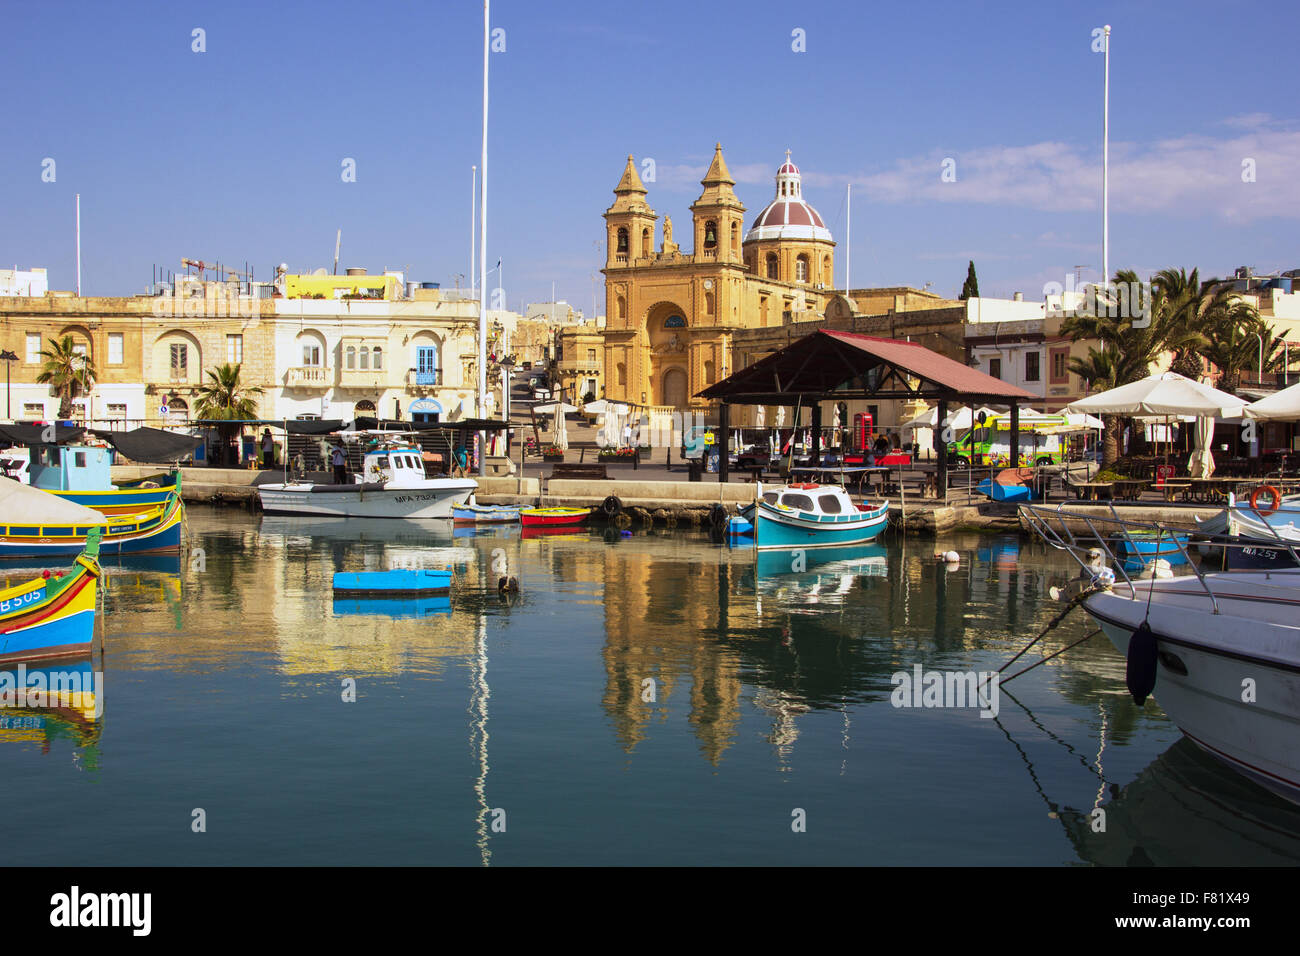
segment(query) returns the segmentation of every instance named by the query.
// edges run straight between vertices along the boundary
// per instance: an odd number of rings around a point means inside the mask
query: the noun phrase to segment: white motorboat
[[[453,508],[466,504],[478,484],[471,478],[430,478],[425,475],[421,450],[410,445],[379,447],[363,457],[363,471],[351,484],[293,483],[264,484],[257,488],[264,512],[273,515],[312,515],[316,516],[414,519],[453,517]]]
[[[1102,547],[1092,540],[1081,541],[1069,531],[1063,510],[1023,505],[1021,511],[1030,526],[1051,545],[1069,550],[1092,579],[1108,583],[1084,598],[1084,607],[1119,651],[1127,657],[1127,685],[1139,704],[1151,693],[1187,738],[1247,777],[1294,802],[1300,803],[1300,613],[1300,569],[1203,573],[1189,558],[1187,575],[1167,578],[1130,577],[1108,548],[1104,531],[1096,527]],[[1088,516],[1090,525],[1119,524],[1128,532],[1141,523]],[[1115,571],[1098,566],[1109,560]]]

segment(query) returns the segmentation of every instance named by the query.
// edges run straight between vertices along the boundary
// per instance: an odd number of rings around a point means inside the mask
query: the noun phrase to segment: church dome
[[[788,150],[786,160],[779,168],[776,175],[776,194],[774,199],[757,215],[745,237],[745,241],[780,239],[817,240],[833,241],[830,233],[817,211],[803,200],[802,195],[800,170],[790,161]]]

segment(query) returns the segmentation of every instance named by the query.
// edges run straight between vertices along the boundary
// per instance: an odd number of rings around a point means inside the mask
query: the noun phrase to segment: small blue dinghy
[[[452,571],[439,569],[395,569],[387,571],[367,572],[336,572],[333,577],[333,588],[335,592],[350,596],[399,597],[447,593],[450,589]]]

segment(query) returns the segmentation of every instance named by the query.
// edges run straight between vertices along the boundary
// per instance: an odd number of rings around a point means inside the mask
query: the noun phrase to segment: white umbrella
[[[558,410],[566,413],[577,412],[579,409],[575,406],[561,402],[552,402],[554,403],[540,404],[533,407],[533,411],[542,414],[551,414]]]
[[[1190,476],[1196,478],[1206,478],[1211,476],[1216,468],[1211,450],[1214,428],[1214,417],[1204,416],[1198,419],[1194,430],[1195,438],[1195,446],[1189,458],[1188,466]]]
[[[1300,420],[1300,384],[1297,384],[1246,406],[1245,415],[1252,419],[1290,421]]]
[[[1163,372],[1074,402],[1066,407],[1066,411],[1100,414],[1171,416],[1191,415],[1231,418],[1240,417],[1246,401],[1222,391],[1172,372]]]
[[[554,422],[554,433],[553,444],[562,449],[567,450],[568,446],[567,427],[567,422],[565,416],[564,408],[570,406],[558,405],[555,411]]]

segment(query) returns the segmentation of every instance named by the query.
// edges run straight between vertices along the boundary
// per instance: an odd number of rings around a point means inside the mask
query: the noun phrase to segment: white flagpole
[[[490,0],[483,0],[483,100],[481,165],[483,172],[481,183],[480,203],[479,258],[480,280],[477,376],[477,413],[480,418],[485,417],[486,373],[487,296],[485,271],[487,240],[487,170],[489,82],[490,28]],[[486,436],[484,432],[479,432],[479,472],[481,476],[486,474]]]
[[[469,280],[471,284],[472,296],[477,285],[478,279],[475,270],[475,246],[477,230],[477,166],[472,166],[471,208],[471,261],[469,275]]]
[[[1109,126],[1109,40],[1112,26],[1106,25],[1104,29],[1105,44],[1104,55],[1104,108],[1103,131],[1103,246],[1102,250],[1103,266],[1103,284],[1108,287],[1111,278],[1108,266],[1108,152]]]
[[[76,193],[76,291],[77,297],[81,297],[82,292],[81,273],[81,242],[80,219],[80,196]]]

